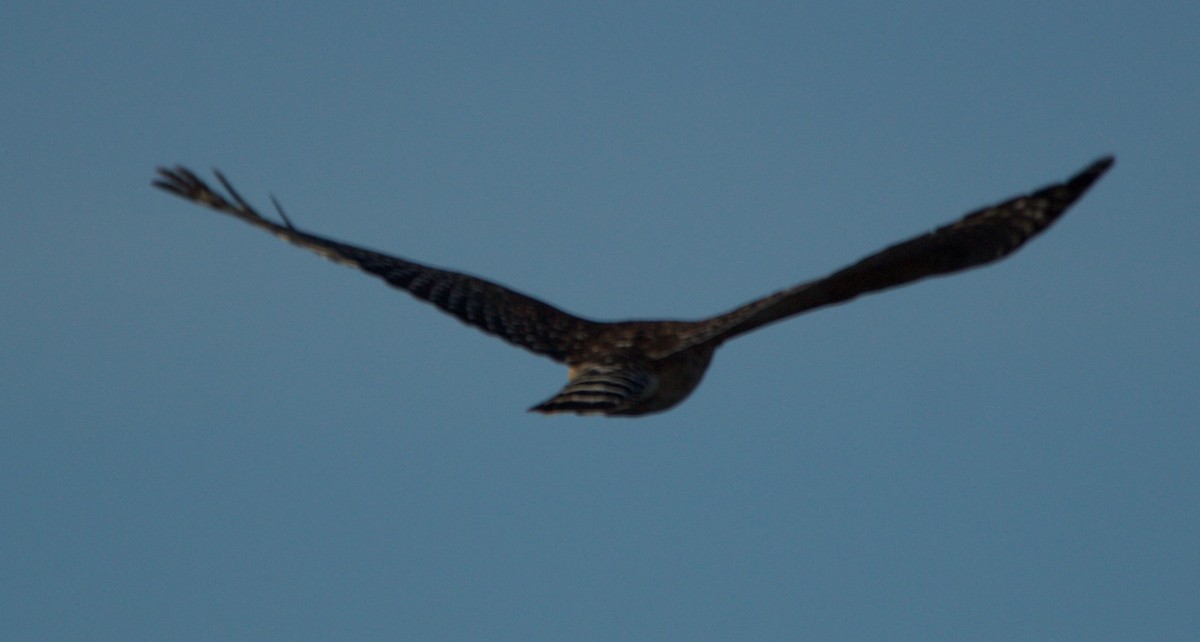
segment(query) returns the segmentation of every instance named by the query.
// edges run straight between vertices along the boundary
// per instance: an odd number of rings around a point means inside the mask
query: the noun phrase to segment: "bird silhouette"
[[[716,349],[728,340],[768,324],[824,306],[845,302],[861,295],[907,284],[928,277],[950,274],[1003,259],[1049,227],[1115,163],[1113,157],[1103,157],[1065,181],[975,211],[954,222],[889,247],[826,276],[790,287],[713,317],[694,321],[662,320],[599,322],[572,315],[544,302],[482,278],[430,266],[301,231],[272,198],[281,221],[271,221],[250,205],[218,170],[213,172],[226,193],[218,192],[185,167],[161,168],[153,185],[182,198],[232,216],[333,261],[363,270],[483,331],[568,366],[568,384],[553,397],[529,409],[535,412],[633,416],[664,411],[686,399],[701,381]]]

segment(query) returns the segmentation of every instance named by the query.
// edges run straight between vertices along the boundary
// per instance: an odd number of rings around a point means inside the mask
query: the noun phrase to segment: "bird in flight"
[[[280,221],[269,220],[248,203],[219,171],[213,172],[226,193],[218,192],[185,167],[159,168],[155,186],[185,199],[229,215],[333,261],[363,270],[471,325],[525,349],[568,365],[568,382],[562,390],[529,411],[589,415],[634,416],[664,411],[685,400],[701,381],[716,349],[728,340],[768,324],[824,306],[846,302],[858,296],[910,283],[928,277],[948,274],[1000,260],[1049,227],[1113,165],[1113,157],[1103,157],[1066,180],[967,214],[961,219],[889,247],[826,276],[790,287],[713,317],[694,321],[674,320],[599,322],[572,315],[544,302],[482,278],[430,266],[308,233],[297,228],[273,199]]]

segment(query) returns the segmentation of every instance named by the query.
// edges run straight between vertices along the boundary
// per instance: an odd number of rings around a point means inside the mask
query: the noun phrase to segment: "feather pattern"
[[[565,412],[580,414],[619,414],[652,391],[656,384],[656,379],[643,368],[633,362],[616,362],[607,363],[589,363],[571,369],[568,384],[554,397],[529,409],[546,414]]]
[[[276,203],[283,224],[273,222],[263,216],[243,198],[219,172],[215,174],[231,197],[227,199],[185,168],[159,169],[160,179],[154,184],[167,191],[233,216],[337,263],[357,268],[382,279],[389,284],[437,307],[464,322],[519,346],[561,362],[594,332],[597,324],[564,312],[553,306],[495,283],[462,273],[437,268],[304,232],[296,228]]]
[[[269,220],[252,207],[219,172],[214,172],[228,196],[219,193],[186,168],[160,169],[156,187],[234,217],[331,260],[363,270],[481,330],[529,350],[569,365],[569,383],[554,397],[530,409],[539,412],[635,416],[669,409],[689,396],[701,381],[718,346],[743,333],[820,307],[842,303],[859,296],[928,278],[966,270],[1002,259],[1051,226],[1114,164],[1111,157],[1101,158],[1066,181],[972,212],[959,220],[884,249],[823,278],[799,284],[708,319],[696,321],[630,321],[603,323],[584,319],[493,282],[347,244],[298,230],[275,201],[282,224]]]
[[[1050,185],[1032,193],[972,212],[959,220],[889,247],[825,277],[786,289],[697,324],[679,349],[717,339],[724,341],[768,324],[821,307],[846,302],[861,295],[903,285],[929,277],[949,274],[984,265],[1004,258],[1050,226],[1112,166],[1113,158],[1107,157],[1095,162],[1064,183]]]

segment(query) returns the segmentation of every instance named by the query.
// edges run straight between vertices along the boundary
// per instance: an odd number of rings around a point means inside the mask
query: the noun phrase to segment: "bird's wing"
[[[621,414],[654,392],[656,378],[649,370],[634,362],[625,360],[616,360],[609,362],[591,362],[572,366],[568,384],[553,397],[528,410],[547,414],[560,413],[573,413],[583,415],[608,415]]]
[[[725,314],[697,323],[679,349],[710,341],[720,342],[770,323],[820,307],[845,302],[860,295],[899,286],[928,277],[948,274],[989,263],[1004,258],[1050,226],[1112,166],[1114,158],[1106,157],[1098,160],[1065,182],[1047,186],[1041,189],[971,213],[958,221],[884,249],[826,277],[792,287],[747,304]]]
[[[235,217],[333,261],[355,267],[380,278],[390,284],[434,305],[464,322],[530,351],[562,361],[588,336],[594,332],[595,323],[566,313],[548,304],[491,282],[465,274],[439,269],[303,232],[296,228],[275,203],[284,223],[277,223],[264,217],[242,198],[220,172],[215,173],[229,195],[221,195],[185,167],[159,170],[160,178],[154,182],[155,186],[188,200]]]

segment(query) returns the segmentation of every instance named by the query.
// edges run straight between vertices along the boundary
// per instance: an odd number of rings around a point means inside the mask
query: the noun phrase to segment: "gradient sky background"
[[[1200,7],[1197,3],[482,3],[68,3],[7,1],[0,10],[0,192],[4,193],[0,317],[0,637],[6,640],[469,639],[1193,639],[1200,627],[1200,257]],[[565,369],[462,326],[380,283],[150,188],[155,165],[219,166],[254,203],[276,193],[298,225],[319,233],[492,278],[581,314],[603,319],[704,316],[823,273],[978,207],[1064,178],[1107,152],[1118,164],[1053,230],[1005,263],[807,315],[727,344],[694,397],[670,413],[633,420],[536,416],[523,411],[564,384]]]

